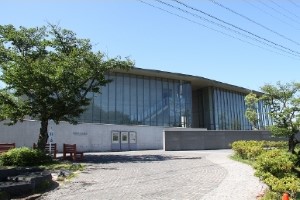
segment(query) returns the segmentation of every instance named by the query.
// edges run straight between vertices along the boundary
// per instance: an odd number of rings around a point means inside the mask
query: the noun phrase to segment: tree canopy
[[[127,70],[134,66],[133,62],[127,58],[123,61],[120,57],[112,58],[108,58],[101,52],[94,52],[90,40],[77,38],[76,34],[72,31],[64,29],[56,25],[49,24],[45,26],[32,28],[20,27],[16,28],[12,25],[0,25],[0,67],[1,71],[0,80],[5,83],[5,88],[0,90],[0,120],[9,120],[13,124],[24,119],[25,116],[30,116],[41,121],[41,127],[39,141],[39,147],[45,145],[48,137],[47,132],[48,120],[54,120],[55,124],[61,121],[67,121],[71,123],[77,123],[77,119],[89,104],[91,99],[86,95],[90,92],[101,93],[101,88],[111,81],[105,79],[105,73],[115,69],[122,69]]]
[[[300,83],[289,83],[283,84],[279,82],[275,85],[267,84],[261,87],[263,95],[259,97],[252,93],[248,94],[245,99],[247,107],[246,116],[250,122],[254,125],[258,122],[257,113],[255,104],[260,100],[264,102],[264,105],[269,109],[266,109],[274,124],[268,127],[268,128],[274,136],[284,136],[289,138],[289,151],[294,152],[295,147],[299,142],[295,136],[299,132],[300,126]]]

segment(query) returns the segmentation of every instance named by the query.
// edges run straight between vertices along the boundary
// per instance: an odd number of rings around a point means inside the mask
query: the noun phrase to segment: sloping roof
[[[194,90],[207,87],[216,87],[224,89],[238,92],[246,94],[250,93],[251,91],[259,95],[263,94],[262,93],[258,91],[251,90],[243,87],[233,85],[214,80],[199,76],[190,75],[179,73],[169,72],[158,70],[150,69],[136,68],[136,67],[129,70],[130,71],[125,71],[125,73],[143,76],[146,76],[155,77],[173,79],[178,80],[187,81],[191,82],[192,88]],[[116,70],[116,72],[120,72],[124,73],[124,71]]]

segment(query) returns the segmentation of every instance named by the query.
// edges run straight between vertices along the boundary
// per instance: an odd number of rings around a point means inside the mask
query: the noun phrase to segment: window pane
[[[100,123],[101,106],[101,94],[97,93],[94,93],[93,108],[93,122],[98,123]]]
[[[150,101],[150,82],[149,78],[146,78],[145,76],[144,81],[144,117],[143,121],[144,119],[144,124],[146,125],[150,125],[151,108]]]
[[[123,119],[124,115],[123,111],[124,103],[123,94],[124,88],[123,79],[123,75],[118,73],[115,77],[116,91],[116,96],[115,100],[116,104],[115,123],[118,124],[123,124]]]
[[[150,92],[149,90],[150,94],[150,114],[149,118],[150,122],[150,125],[155,126],[158,124],[156,123],[157,117],[157,113],[158,107],[157,107],[156,90],[156,80],[153,78],[151,78],[150,81]]]
[[[101,92],[100,96],[101,100],[100,109],[101,110],[100,115],[100,122],[103,123],[108,123],[108,85],[101,87]],[[106,75],[105,78],[108,79],[109,77],[110,76]]]
[[[137,89],[137,99],[138,115],[138,124],[144,124],[144,84],[143,77],[138,77],[137,82],[138,80]]]
[[[162,97],[163,113],[163,125],[166,126],[170,126],[170,106],[171,106],[169,102],[171,102],[170,101],[172,90],[169,89],[169,85],[168,80],[166,80],[164,79],[162,83],[163,88],[162,89]]]
[[[131,123],[130,114],[130,80],[128,75],[124,74],[123,81],[123,120],[122,124],[129,124]]]
[[[129,96],[130,100],[130,116],[132,124],[138,124],[138,120],[137,115],[138,117],[137,106],[137,83],[136,85],[137,81],[136,76],[131,76],[130,79],[130,98]]]
[[[116,123],[116,118],[115,114],[116,110],[116,80],[115,75],[110,75],[110,77],[108,78],[112,79],[112,83],[111,81],[108,85],[109,91],[108,110],[108,122],[114,124],[112,123]]]

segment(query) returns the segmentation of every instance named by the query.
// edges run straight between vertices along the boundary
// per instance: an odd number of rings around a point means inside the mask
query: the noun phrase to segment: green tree
[[[0,120],[9,120],[9,124],[14,124],[28,116],[38,119],[41,123],[38,142],[38,147],[43,149],[46,144],[48,137],[48,121],[52,120],[57,124],[61,121],[67,121],[75,125],[79,116],[85,110],[91,99],[86,95],[90,92],[101,92],[101,87],[110,82],[110,80],[105,79],[105,73],[115,69],[122,69],[127,70],[134,66],[133,62],[127,58],[123,60],[119,57],[107,59],[101,52],[93,52],[91,42],[87,39],[79,39],[74,32],[67,30],[55,25],[49,24],[46,26],[31,28],[22,27],[16,28],[12,25],[0,25],[0,67],[1,71],[0,80],[4,82],[6,87],[0,91]]]
[[[257,104],[259,100],[257,97],[257,95],[251,92],[252,93],[248,94],[245,98],[245,102],[247,107],[245,114],[246,118],[248,119],[251,124],[253,128],[254,129],[258,129],[257,107]]]
[[[273,122],[273,125],[269,126],[268,128],[274,136],[283,136],[288,137],[289,151],[295,154],[295,147],[300,141],[296,139],[296,134],[299,133],[300,123],[300,83],[290,83],[282,84],[279,82],[275,85],[267,84],[261,87],[261,89],[264,94],[260,97],[256,97],[253,93],[248,94],[245,99],[247,106],[246,116],[250,121],[254,122],[259,119],[254,117],[256,112],[255,105],[261,99],[267,107],[267,111]],[[252,114],[247,114],[247,112]]]

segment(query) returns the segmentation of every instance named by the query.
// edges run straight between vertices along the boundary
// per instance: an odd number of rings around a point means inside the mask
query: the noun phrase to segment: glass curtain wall
[[[93,97],[90,105],[87,109],[81,116],[79,121],[89,123],[123,124],[143,125],[172,127],[177,126],[191,127],[192,117],[191,119],[192,103],[192,91],[190,82],[152,77],[125,74],[121,73],[110,73],[105,77],[113,81],[106,86],[102,87],[101,94],[89,93],[90,97]]]
[[[213,88],[213,96],[214,118],[215,130],[251,130],[252,126],[251,125],[245,116],[246,107],[244,99],[246,95],[241,93],[234,92],[217,88]],[[267,113],[268,109],[263,103],[264,102],[260,101],[257,106],[258,117],[259,123],[259,129],[263,129],[272,123]]]
[[[217,88],[213,88],[213,96],[214,118],[215,130],[251,130],[251,126],[245,116],[246,107],[244,102],[245,94],[230,91]]]

